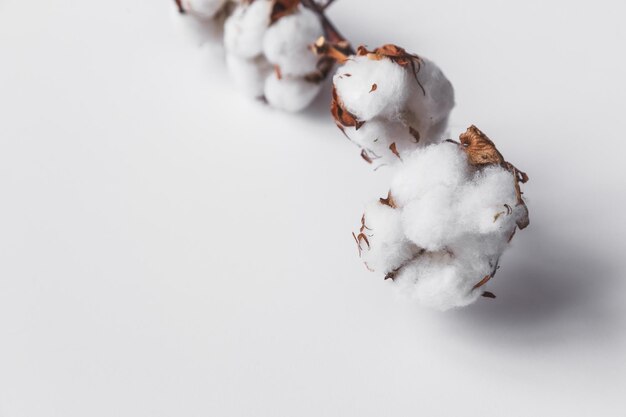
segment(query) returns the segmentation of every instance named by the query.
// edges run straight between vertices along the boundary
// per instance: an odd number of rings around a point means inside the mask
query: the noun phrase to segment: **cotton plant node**
[[[396,170],[387,196],[370,203],[362,214],[358,231],[352,233],[360,257],[368,270],[381,273],[384,279],[427,306],[443,310],[469,305],[481,297],[496,298],[487,288],[499,269],[502,255],[517,232],[529,226],[529,213],[520,187],[529,177],[505,159],[490,139],[472,124],[457,140],[444,139],[450,113],[455,104],[455,93],[451,83],[435,63],[394,44],[388,44],[372,49],[362,45],[355,49],[326,16],[325,11],[334,1],[296,0],[175,0],[179,11],[203,21],[223,22],[226,65],[236,85],[248,96],[260,99],[272,107],[292,112],[303,110],[314,100],[333,71],[330,110],[333,119],[343,135],[359,147],[361,158],[375,169],[388,165]]]
[[[353,234],[359,253],[368,270],[382,273],[385,280],[389,280],[425,305],[442,310],[469,305],[481,297],[496,298],[486,287],[499,268],[500,258],[517,230],[529,225],[528,211],[518,184],[528,181],[528,176],[506,161],[491,140],[475,126],[470,126],[460,137],[460,142],[446,141],[417,149],[399,166],[388,195],[368,205],[361,219],[359,231]]]

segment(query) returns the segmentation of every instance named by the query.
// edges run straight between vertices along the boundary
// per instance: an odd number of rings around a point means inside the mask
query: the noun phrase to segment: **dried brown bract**
[[[461,144],[468,158],[468,162],[475,167],[480,167],[492,165],[499,165],[511,172],[515,179],[515,187],[517,199],[517,205],[524,207],[525,215],[520,217],[516,225],[522,230],[529,225],[528,211],[522,196],[520,184],[529,181],[527,174],[519,170],[513,165],[505,160],[501,153],[497,149],[494,143],[480,130],[476,126],[472,125],[464,133],[460,135]]]
[[[422,66],[423,60],[417,55],[408,53],[405,49],[393,44],[387,44],[370,51],[363,45],[359,46],[356,53],[357,56],[366,56],[370,59],[375,60],[379,60],[386,58],[403,67],[408,67],[410,66],[414,75],[415,79],[422,90],[424,95],[427,95],[424,88],[417,77],[417,74]]]
[[[392,195],[390,190],[386,198],[380,198],[379,201],[382,204],[395,209],[397,206],[395,201]]]
[[[358,121],[354,115],[345,109],[343,105],[337,96],[336,90],[333,86],[332,94],[331,109],[331,113],[338,127],[354,127],[358,129],[365,123],[361,121]]]

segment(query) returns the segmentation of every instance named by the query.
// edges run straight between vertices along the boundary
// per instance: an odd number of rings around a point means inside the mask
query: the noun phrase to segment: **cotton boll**
[[[266,78],[264,90],[265,97],[270,105],[278,109],[290,112],[297,112],[302,110],[308,106],[314,100],[321,88],[320,84],[307,81],[305,79],[293,77],[286,77],[278,78],[277,73],[272,73]]]
[[[228,17],[224,26],[224,42],[226,50],[229,54],[235,55],[244,58],[253,58],[262,53],[263,45],[263,37],[270,23],[270,16],[273,2],[269,0],[257,0],[248,5],[241,4],[236,7],[231,16]]]
[[[361,256],[370,269],[383,270],[401,289],[424,304],[441,310],[468,305],[482,295],[494,297],[485,290],[487,283],[496,273],[503,253],[518,228],[522,229],[528,225],[526,206],[521,196],[519,183],[527,181],[528,177],[503,158],[488,137],[472,125],[460,138],[462,145],[445,142],[417,149],[400,165],[387,198],[379,200],[378,205],[368,206],[358,238]],[[363,241],[367,244],[369,251],[364,248]]]
[[[316,70],[318,58],[308,47],[324,33],[318,16],[310,10],[300,7],[296,13],[282,17],[268,28],[263,39],[263,52],[268,60],[279,67],[283,76],[303,76],[311,73]]]
[[[409,74],[404,68],[385,58],[378,60],[372,60],[364,56],[356,56],[351,58],[338,68],[333,78],[333,82],[339,99],[348,111],[355,115],[358,120],[366,121],[380,115],[384,115],[390,118],[397,118],[404,106],[409,90]]]
[[[234,55],[226,54],[226,64],[230,75],[238,89],[247,96],[254,98],[262,97],[264,95],[265,81],[268,75],[271,71],[271,67],[262,56],[251,59],[243,58]]]
[[[451,84],[436,65],[430,61],[412,54],[397,46],[389,44],[370,51],[363,47],[358,47],[356,56],[350,56],[333,76],[334,92],[332,111],[336,122],[353,141],[366,149],[388,147],[397,158],[379,162],[374,165],[399,163],[413,149],[441,142],[444,138],[450,112],[454,105],[454,92]],[[379,137],[377,145],[367,144],[368,138],[356,131],[375,121],[388,124],[393,127]]]
[[[376,202],[367,206],[363,216],[361,230],[357,238],[363,260],[369,269],[384,273],[391,272],[417,253],[419,249],[404,236],[399,211]],[[365,239],[360,236],[361,232]]]
[[[390,191],[398,203],[402,205],[424,194],[435,186],[443,186],[449,189],[457,188],[467,180],[469,173],[466,155],[455,144],[443,143],[417,149],[408,157],[404,161],[402,168],[394,178]]]

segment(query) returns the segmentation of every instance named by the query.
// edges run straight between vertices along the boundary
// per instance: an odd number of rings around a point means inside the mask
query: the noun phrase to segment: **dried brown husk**
[[[390,59],[393,62],[403,67],[411,67],[415,79],[425,95],[426,93],[424,88],[417,77],[417,73],[420,71],[423,60],[418,55],[409,53],[405,49],[393,44],[387,44],[371,51],[362,45],[357,48],[356,55],[359,56],[365,56],[372,60],[380,60],[386,58]]]
[[[338,97],[336,91],[336,89],[333,85],[332,94],[331,109],[331,113],[338,127],[343,130],[343,127],[355,127],[357,130],[366,122],[362,121],[358,121],[355,115],[346,110],[341,101]]]
[[[389,191],[387,197],[385,198],[380,198],[379,200],[380,204],[381,204],[385,205],[394,209],[398,207],[391,193],[391,191]]]
[[[517,200],[517,206],[522,207],[523,215],[519,217],[516,223],[520,229],[526,228],[529,224],[529,219],[528,210],[523,198],[520,183],[526,183],[529,179],[526,173],[522,172],[513,165],[505,160],[501,153],[497,149],[494,143],[479,129],[472,124],[460,137],[461,145],[468,158],[468,162],[473,166],[479,168],[487,166],[496,165],[500,166],[508,170],[515,177],[515,189]]]
[[[351,52],[350,45],[345,41],[340,41],[336,43],[330,43],[324,36],[320,36],[310,47],[311,51],[319,57],[315,71],[305,76],[305,80],[315,83],[318,83],[324,80],[331,72],[336,62],[341,63],[348,59]]]

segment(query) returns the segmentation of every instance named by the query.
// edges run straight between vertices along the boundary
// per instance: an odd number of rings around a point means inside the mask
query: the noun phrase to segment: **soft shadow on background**
[[[619,288],[620,279],[612,260],[597,248],[577,246],[565,240],[560,241],[533,230],[521,246],[510,250],[525,255],[523,259],[519,257],[512,259],[505,254],[503,263],[490,288],[497,296],[495,300],[479,299],[477,303],[467,308],[450,312],[441,316],[442,325],[449,326],[466,337],[475,337],[494,346],[514,344],[518,347],[525,346],[529,348],[550,345],[573,344],[610,345],[617,341],[620,330],[618,314],[616,292]]]

